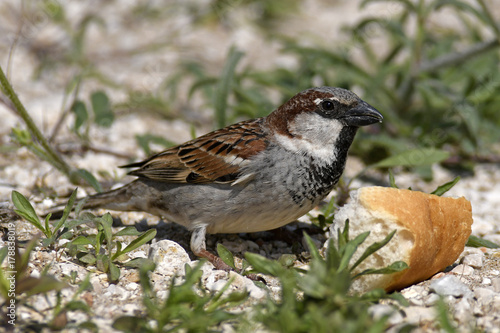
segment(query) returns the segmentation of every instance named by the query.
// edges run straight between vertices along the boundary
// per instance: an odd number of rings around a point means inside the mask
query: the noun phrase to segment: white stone
[[[492,286],[494,291],[498,293],[500,293],[500,278],[496,277],[491,279],[491,286]]]
[[[489,288],[479,287],[477,287],[474,291],[474,295],[481,304],[486,305],[490,304],[495,296],[496,295],[495,291]]]
[[[403,322],[403,317],[401,313],[395,308],[387,304],[378,304],[371,306],[368,310],[369,313],[376,321],[384,316],[389,316],[387,322],[390,326],[393,326]]]
[[[474,273],[474,269],[470,266],[462,264],[458,265],[451,271],[451,273],[462,276],[469,276],[473,274]]]
[[[168,276],[171,276],[183,272],[185,264],[191,261],[186,251],[180,245],[175,242],[168,240],[161,240],[150,246],[149,258],[155,262],[157,266],[155,272],[156,273]]]
[[[429,322],[435,319],[437,314],[434,308],[430,308],[417,306],[410,306],[402,309],[406,314],[406,320],[408,323],[417,325],[424,322]]]
[[[471,254],[466,256],[465,256],[463,260],[463,264],[466,265],[470,266],[474,268],[480,268],[483,266],[483,262],[484,254],[480,255],[481,254]]]
[[[454,316],[458,321],[465,322],[469,321],[472,317],[471,306],[467,298],[463,298],[454,306],[455,310]]]
[[[123,306],[123,312],[128,314],[133,315],[135,311],[136,311],[140,310],[139,306],[135,303],[128,303]]]
[[[262,289],[256,286],[253,282],[253,281],[237,273],[231,271],[229,274],[230,278],[234,278],[233,283],[232,285],[237,289],[242,291],[245,290],[249,292],[250,296],[251,297],[257,299],[261,299],[265,297],[266,296],[266,292]]]
[[[492,281],[490,278],[484,277],[481,283],[481,284],[486,285],[491,285]]]
[[[442,298],[437,294],[434,293],[430,294],[428,298],[425,300],[425,304],[426,306],[430,306],[435,304]]]
[[[469,287],[459,280],[460,279],[453,275],[447,275],[439,279],[431,281],[429,288],[434,291],[438,294],[444,296],[448,296],[448,295],[456,297],[467,296],[471,294]]]

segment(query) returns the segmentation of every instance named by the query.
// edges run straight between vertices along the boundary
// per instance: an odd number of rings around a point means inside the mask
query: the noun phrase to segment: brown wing
[[[141,167],[128,174],[164,182],[179,183],[231,183],[238,178],[241,168],[246,163],[248,158],[256,154],[266,148],[268,144],[262,128],[263,118],[245,121],[210,133],[155,155],[145,161],[125,166],[126,167]]]

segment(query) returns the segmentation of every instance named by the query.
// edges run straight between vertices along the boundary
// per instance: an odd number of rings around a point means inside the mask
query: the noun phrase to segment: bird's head
[[[302,153],[313,152],[313,154],[328,160],[335,158],[336,152],[331,148],[340,142],[349,147],[358,127],[381,122],[384,117],[376,109],[365,102],[352,92],[344,89],[324,86],[309,89],[297,94],[268,116],[266,121],[269,127],[274,133],[276,140],[288,149]]]

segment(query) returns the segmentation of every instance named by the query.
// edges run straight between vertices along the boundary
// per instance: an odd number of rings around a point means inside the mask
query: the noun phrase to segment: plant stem
[[[12,103],[20,117],[24,120],[28,128],[36,140],[40,144],[51,159],[52,164],[71,179],[72,169],[49,144],[36,125],[19,99],[12,86],[5,75],[3,70],[0,65],[0,82],[2,90]]]
[[[465,51],[447,54],[431,61],[426,62],[421,65],[418,69],[416,74],[428,72],[432,72],[440,68],[455,66],[460,64],[476,56],[487,52],[499,46],[500,46],[500,42],[499,39],[494,39],[489,41],[485,42],[478,43],[465,50]]]

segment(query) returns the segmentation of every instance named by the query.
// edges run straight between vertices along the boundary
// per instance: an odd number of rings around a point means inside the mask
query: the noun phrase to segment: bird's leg
[[[221,270],[227,271],[231,271],[231,267],[225,263],[223,261],[221,258],[206,250],[206,241],[205,243],[206,235],[206,226],[201,226],[194,229],[191,238],[190,245],[191,249],[196,256],[206,259],[214,265],[216,269]]]
[[[221,258],[206,250],[206,241],[205,243],[206,235],[206,226],[201,226],[194,229],[191,238],[190,245],[191,249],[196,256],[206,259],[214,265],[216,269],[221,270],[228,272],[233,270],[230,266],[225,263]],[[266,285],[266,281],[261,277],[255,274],[247,274],[246,277],[252,280],[262,282]]]

